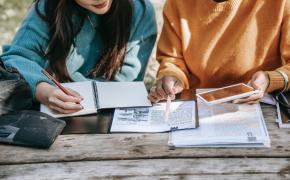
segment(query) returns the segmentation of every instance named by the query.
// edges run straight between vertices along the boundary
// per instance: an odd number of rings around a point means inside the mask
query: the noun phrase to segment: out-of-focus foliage
[[[4,44],[9,43],[12,39],[19,26],[21,21],[25,16],[27,12],[33,1],[34,0],[0,0],[0,47]]]

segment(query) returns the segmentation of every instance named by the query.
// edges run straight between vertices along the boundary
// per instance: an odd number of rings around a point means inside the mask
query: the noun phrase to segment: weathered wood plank
[[[259,175],[253,174],[236,174],[234,175],[180,175],[160,176],[144,176],[138,175],[140,176],[125,176],[127,177],[119,176],[110,176],[106,177],[90,176],[87,178],[84,177],[80,178],[80,176],[77,178],[71,177],[67,178],[61,177],[55,178],[57,177],[52,178],[55,180],[82,180],[89,179],[93,180],[98,179],[127,180],[200,180],[198,179],[207,180],[253,180],[251,179],[258,180],[289,180],[289,178],[285,178],[280,176],[276,174],[257,174]],[[18,179],[25,180],[31,180],[31,178],[27,178],[17,177],[15,178],[13,177],[11,178],[4,179],[9,180],[20,180]],[[53,179],[51,178],[45,178],[37,177],[36,176],[37,180],[42,180]]]
[[[53,162],[91,160],[111,160],[147,158],[159,158],[210,157],[290,157],[290,129],[278,129],[274,122],[275,112],[273,108],[264,108],[265,117],[272,142],[271,144],[271,148],[252,148],[248,149],[242,148],[188,148],[169,150],[167,143],[168,136],[167,133],[155,134],[127,134],[77,135],[67,135],[59,136],[54,145],[48,150],[42,150],[4,145],[0,145],[0,164],[34,163],[41,162]]]
[[[253,179],[258,180],[266,179],[271,180],[278,180],[276,179],[283,180],[289,180],[289,178],[284,178],[277,174],[244,174],[224,175],[220,175],[214,174],[216,175],[181,175],[161,176],[140,176],[130,177],[122,178],[124,177],[118,178],[119,177],[107,178],[110,179],[116,179],[135,180],[181,180],[195,180],[199,179],[206,180],[249,180]]]
[[[181,175],[161,176],[140,176],[130,177],[122,178],[124,177],[118,178],[119,177],[113,178],[107,178],[110,179],[116,179],[135,180],[180,180],[195,180],[199,179],[206,180],[249,180],[253,179],[258,180],[264,179],[273,180],[281,179],[279,180],[290,180],[279,175],[275,174],[257,174],[259,175],[253,174],[236,174],[234,175]]]
[[[153,177],[168,177],[172,176],[180,179],[187,176],[201,177],[204,176],[214,177],[214,175],[233,176],[239,177],[256,175],[256,177],[269,177],[274,175],[280,178],[290,178],[290,158],[259,158],[261,159],[253,158],[246,159],[248,158],[209,159],[206,158],[202,159],[166,159],[144,160],[129,160],[107,161],[90,161],[63,163],[23,164],[25,165],[6,165],[0,166],[0,178],[6,178],[37,179],[41,178],[48,179],[84,179],[107,178],[123,178],[144,177],[148,176]]]

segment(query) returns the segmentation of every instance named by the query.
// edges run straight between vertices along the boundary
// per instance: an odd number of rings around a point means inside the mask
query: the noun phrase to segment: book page
[[[276,101],[274,97],[272,95],[268,94],[264,94],[264,95],[260,102],[271,105],[274,105],[275,106],[277,102]]]
[[[196,128],[196,105],[195,101],[178,101],[171,103],[171,105],[169,117],[169,123],[172,129],[183,129]]]
[[[158,103],[153,105],[153,107],[141,108],[120,108],[115,110],[113,121],[111,129],[111,132],[161,132],[170,131],[171,128],[178,129],[195,128],[196,121],[195,120],[195,101],[178,101],[176,102],[172,102],[170,107],[169,120],[167,123],[165,120],[165,113],[166,103]]]
[[[80,94],[84,99],[81,103],[81,104],[84,108],[84,109],[78,112],[70,114],[64,114],[52,112],[48,107],[42,104],[41,105],[40,111],[50,115],[54,117],[60,118],[61,117],[66,117],[82,115],[92,114],[97,112],[95,101],[95,95],[93,90],[92,81],[85,81],[83,82],[78,82],[66,83],[62,83],[62,84],[64,87],[72,89]]]
[[[260,106],[259,104],[250,105],[246,104],[241,104],[225,103],[213,106],[209,106],[204,103],[199,99],[198,100],[199,128],[192,130],[188,130],[173,132],[171,135],[171,140],[174,145],[179,146],[208,146],[212,145],[215,146],[218,144],[228,144],[259,143],[269,141],[269,137],[265,126],[263,117]]]
[[[133,107],[147,107],[152,106],[151,102],[147,99],[148,93],[144,84],[144,82],[96,82],[97,89],[98,107],[101,109],[112,108]]]

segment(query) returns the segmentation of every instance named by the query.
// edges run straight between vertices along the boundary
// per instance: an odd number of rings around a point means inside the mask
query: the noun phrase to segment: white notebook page
[[[41,107],[41,112],[43,112],[57,118],[64,117],[76,116],[81,115],[92,114],[97,112],[97,109],[95,103],[95,96],[92,85],[92,81],[83,81],[83,82],[63,83],[62,84],[63,86],[74,90],[75,91],[77,91],[84,99],[81,103],[81,104],[84,108],[84,109],[75,113],[69,114],[65,114],[55,113],[51,111],[48,107],[42,104]]]
[[[148,93],[144,84],[144,82],[96,82],[98,98],[98,107],[101,109],[111,108],[132,107],[147,107],[152,106],[150,101],[147,99]]]

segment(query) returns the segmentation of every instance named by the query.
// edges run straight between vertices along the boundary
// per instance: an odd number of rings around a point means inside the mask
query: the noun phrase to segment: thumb
[[[255,80],[250,82],[250,86],[251,86],[256,90],[261,90],[260,84]]]
[[[179,81],[174,85],[173,90],[174,94],[177,94],[181,92],[182,90],[183,92],[183,87],[181,83]]]
[[[251,79],[248,83],[248,85],[254,88],[255,89],[260,89],[257,81],[257,76],[258,75],[254,74]]]
[[[176,93],[174,93],[175,79],[169,76],[165,76],[163,79],[163,87],[167,95],[172,96]]]

